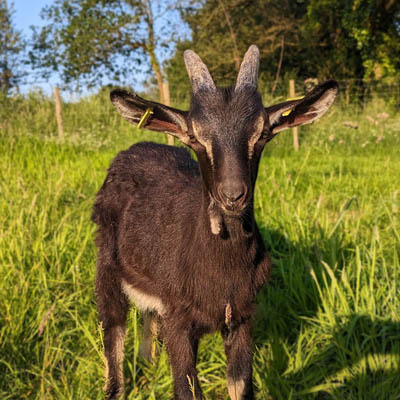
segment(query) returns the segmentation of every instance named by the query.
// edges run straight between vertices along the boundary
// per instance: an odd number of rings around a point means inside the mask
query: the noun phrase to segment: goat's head
[[[252,45],[245,55],[234,87],[223,89],[216,87],[207,68],[198,55],[190,50],[185,51],[184,57],[186,66],[192,85],[193,92],[190,111],[182,111],[157,103],[145,100],[134,94],[121,90],[114,90],[111,94],[111,100],[125,119],[136,124],[141,120],[145,111],[150,108],[152,113],[145,126],[147,129],[169,133],[177,137],[197,154],[206,193],[209,197],[211,214],[221,214],[235,216],[240,216],[252,202],[259,161],[264,147],[279,131],[296,126],[311,123],[321,117],[331,106],[338,92],[338,84],[334,81],[328,81],[316,87],[302,99],[289,101],[265,108],[257,89],[259,58],[258,48]],[[218,223],[214,226],[213,233],[219,233]]]

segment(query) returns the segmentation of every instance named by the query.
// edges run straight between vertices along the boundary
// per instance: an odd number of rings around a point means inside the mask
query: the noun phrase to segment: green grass
[[[399,116],[393,113],[378,126],[367,120],[367,115],[375,119],[385,106],[377,102],[363,113],[336,108],[321,122],[301,130],[301,149],[297,154],[290,149],[290,132],[283,132],[269,147],[261,163],[255,203],[257,220],[275,265],[269,285],[259,295],[254,330],[255,347],[254,380],[258,399],[368,399],[400,399],[400,270],[400,193]],[[101,399],[104,367],[101,337],[94,300],[95,250],[94,242],[95,226],[89,221],[93,199],[105,176],[106,169],[115,154],[141,138],[167,142],[161,134],[139,132],[120,119],[102,99],[92,98],[64,108],[66,141],[57,140],[52,102],[32,95],[32,99],[16,101],[2,107],[3,118],[0,122],[0,395],[0,399]],[[131,309],[126,347],[125,373],[128,399],[171,399],[172,381],[165,348],[154,366],[137,356],[141,328],[139,312]],[[225,384],[225,358],[220,335],[208,335],[201,342],[198,365],[202,386],[208,399],[228,399]],[[342,125],[347,120],[357,121],[360,129],[354,130]]]

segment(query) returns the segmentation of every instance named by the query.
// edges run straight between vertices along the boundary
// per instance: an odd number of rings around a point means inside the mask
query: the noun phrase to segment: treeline
[[[70,88],[100,87],[106,83],[119,84],[133,83],[135,72],[148,72],[148,90],[157,89],[162,101],[166,100],[165,83],[168,82],[173,97],[178,98],[189,91],[189,83],[183,63],[182,52],[191,47],[204,59],[218,84],[232,84],[243,53],[251,43],[258,44],[261,54],[260,85],[273,93],[281,82],[294,78],[302,81],[308,78],[351,80],[362,86],[368,79],[397,82],[400,77],[400,2],[395,0],[186,0],[179,1],[143,0],[55,0],[42,10],[41,15],[46,24],[41,27],[33,27],[29,38],[25,38],[12,26],[13,7],[4,0],[0,0],[0,90],[7,95],[25,80],[46,79],[57,74],[60,84]],[[21,74],[21,64],[25,70]]]
[[[176,90],[184,84],[181,52],[189,46],[193,47],[203,56],[213,73],[222,81],[231,82],[239,65],[241,55],[250,43],[256,43],[261,51],[261,81],[273,83],[282,77],[287,78],[307,79],[313,77],[324,79],[331,77],[340,80],[347,79],[400,78],[400,2],[379,0],[311,0],[307,1],[275,0],[207,0],[198,8],[186,8],[182,14],[183,18],[188,24],[192,33],[192,40],[178,43],[176,54],[171,58],[169,66],[169,81]]]

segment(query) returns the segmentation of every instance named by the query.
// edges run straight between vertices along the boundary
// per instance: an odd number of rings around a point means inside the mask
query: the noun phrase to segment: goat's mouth
[[[223,214],[232,217],[241,217],[248,207],[248,202],[241,202],[240,204],[236,203],[224,202],[220,201],[216,201],[220,209]]]

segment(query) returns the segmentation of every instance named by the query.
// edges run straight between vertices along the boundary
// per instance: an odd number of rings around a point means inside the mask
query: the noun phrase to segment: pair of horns
[[[216,89],[216,87],[210,74],[206,66],[197,54],[191,50],[186,50],[184,53],[184,59],[187,71],[192,84],[192,88],[194,93],[201,89],[211,90],[212,91]],[[259,51],[256,45],[250,46],[245,55],[241,64],[236,83],[235,91],[241,90],[244,87],[257,88],[258,73],[259,67]]]

